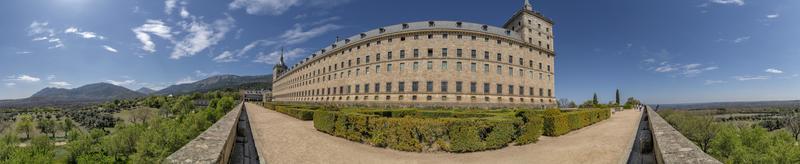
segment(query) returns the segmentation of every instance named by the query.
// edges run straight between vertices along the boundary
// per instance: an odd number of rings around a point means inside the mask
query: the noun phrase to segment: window
[[[507,72],[509,72],[509,76],[513,76],[514,71],[513,73],[514,70],[513,67],[509,67],[509,71]]]
[[[508,88],[508,92],[509,94],[513,94],[514,92],[514,86],[513,85],[509,85]]]
[[[463,84],[462,83],[464,82],[458,81],[456,83],[456,92],[461,93],[462,91],[462,86]]]
[[[460,58],[463,56],[462,53],[463,50],[461,49],[457,49],[457,57]]]
[[[428,39],[432,39],[433,37],[432,33],[431,35],[430,33],[428,36]]]
[[[433,61],[427,61],[427,70],[432,70],[433,67],[432,62]]]
[[[548,97],[552,97],[552,90],[550,89],[548,89]]]
[[[427,81],[426,84],[426,91],[429,92],[433,92],[433,81]]]
[[[441,68],[443,71],[446,71],[448,66],[447,63],[447,61],[442,61]]]
[[[470,85],[470,93],[476,93],[476,82],[471,82]]]
[[[501,75],[502,75],[502,66],[500,65],[498,65],[496,70],[496,74]]]
[[[412,67],[413,71],[417,71],[418,69],[419,62],[418,64],[418,62],[414,62]]]
[[[518,62],[519,60],[519,65],[522,65],[520,66],[524,65],[524,61],[523,58],[519,58]]]
[[[456,65],[457,63],[456,68],[459,73],[460,72],[462,71],[462,62],[457,62]]]
[[[471,71],[472,72],[476,72],[477,67],[476,69],[476,63],[471,63],[470,67]]]
[[[387,64],[387,72],[391,72],[392,70],[392,64]]]
[[[447,50],[449,49],[445,48],[442,48],[442,55],[441,53],[442,57],[447,57],[448,50],[447,52]]]
[[[441,87],[441,92],[445,93],[448,92],[448,82],[446,81],[442,81],[441,84],[440,89]]]
[[[549,73],[551,68],[550,65],[547,65],[547,70]]]
[[[379,62],[381,58],[381,54],[379,53],[378,53],[376,55],[376,63],[378,60]]]
[[[427,56],[429,57],[433,57],[433,50],[434,49],[430,48],[428,49],[427,50]]]
[[[360,91],[360,85],[356,84],[355,87],[355,93],[359,93]]]
[[[366,67],[365,70],[365,75],[368,75],[369,73],[370,68],[368,67]]]
[[[509,55],[509,59],[508,59],[510,64],[513,64],[513,56],[511,55]]]
[[[384,86],[386,86],[385,91],[386,92],[391,92],[392,90],[392,84],[393,83],[389,82]]]
[[[404,67],[405,63],[400,63],[399,67],[399,71],[402,72],[404,71]]]
[[[398,92],[405,92],[405,82],[402,81],[398,83]]]
[[[542,63],[539,63],[539,69],[542,70],[543,68]]]
[[[490,84],[488,83],[484,83],[484,88],[483,86],[484,90],[483,93],[487,94],[490,93]]]
[[[496,87],[496,94],[502,94],[502,89],[503,91],[502,87],[502,84],[497,84]]]
[[[475,36],[471,36],[471,40],[476,40],[478,38]]]
[[[485,51],[484,54],[484,58],[485,60],[489,60],[490,57],[489,56],[490,53],[487,51]]]
[[[525,87],[521,86],[519,88],[519,94],[520,96],[524,95],[524,88]]]
[[[412,92],[418,92],[419,90],[419,82],[417,81],[413,81],[412,84]]]
[[[405,50],[400,50],[400,54],[399,58],[402,59],[406,58],[405,57]]]
[[[387,54],[387,60],[391,60],[393,56],[392,51],[389,51]]]
[[[413,52],[413,56],[414,58],[418,58],[419,56],[419,50],[418,49],[414,49]]]
[[[489,71],[489,64],[484,64],[484,73],[488,73]]]
[[[360,59],[362,58],[357,58],[356,62],[357,60],[356,64],[359,65],[361,61]],[[541,68],[540,67],[540,69],[541,69]]]
[[[529,89],[529,96],[534,96],[534,89],[535,88],[531,87]]]
[[[498,53],[496,59],[497,57],[497,61],[502,61],[502,54],[500,53]]]
[[[471,57],[472,59],[476,59],[477,55],[476,57],[477,53],[476,55],[476,50],[472,49],[474,50],[471,50]]]
[[[543,92],[543,88],[539,88],[539,96],[544,96]]]
[[[369,93],[369,86],[371,85],[367,84],[364,84],[363,90],[364,88],[364,93]]]
[[[356,73],[355,76],[359,76],[360,69],[356,69]]]
[[[448,34],[442,34],[442,38],[445,39],[449,38],[448,37]]]

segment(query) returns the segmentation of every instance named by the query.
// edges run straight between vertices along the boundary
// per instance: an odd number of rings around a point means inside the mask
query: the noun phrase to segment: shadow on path
[[[248,115],[246,109],[245,111],[246,106],[242,106],[242,110],[238,120],[235,143],[230,158],[229,163],[238,164],[259,164],[259,159],[254,140],[250,126]]]

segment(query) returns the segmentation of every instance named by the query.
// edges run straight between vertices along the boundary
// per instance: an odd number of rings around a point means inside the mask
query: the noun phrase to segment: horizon
[[[268,3],[249,3],[244,0],[203,2],[185,0],[112,2],[93,0],[35,0],[2,2],[0,17],[6,22],[0,26],[4,38],[0,39],[0,99],[22,99],[46,87],[75,88],[88,84],[104,82],[134,90],[143,87],[159,90],[172,85],[190,83],[216,75],[230,74],[242,76],[269,75],[282,46],[286,48],[287,64],[292,65],[317,50],[333,42],[337,36],[348,37],[372,29],[401,23],[430,20],[448,20],[484,23],[500,27],[521,5],[523,0],[498,3],[451,1],[425,1],[426,5],[419,6],[420,1],[315,0]],[[567,98],[579,104],[597,93],[602,103],[613,99],[615,90],[620,89],[623,101],[631,96],[650,104],[672,104],[755,101],[798,100],[799,67],[791,61],[800,61],[800,31],[794,30],[800,27],[800,2],[787,0],[770,1],[718,0],[650,2],[624,0],[615,2],[594,2],[574,3],[559,1],[532,1],[533,9],[554,20],[556,59],[555,94],[558,99]],[[390,8],[371,8],[377,4],[395,6]],[[378,11],[385,14],[363,14]]]

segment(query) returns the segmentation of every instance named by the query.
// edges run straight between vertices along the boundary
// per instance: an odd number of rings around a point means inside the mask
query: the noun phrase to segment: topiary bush
[[[523,120],[523,124],[519,128],[519,135],[515,141],[517,145],[523,145],[537,142],[539,137],[543,134],[543,125],[544,121],[542,117],[541,112],[529,111],[520,111],[515,115]]]
[[[335,112],[327,111],[315,111],[313,116],[313,120],[314,126],[317,130],[327,133],[332,134],[334,131],[336,117]]]

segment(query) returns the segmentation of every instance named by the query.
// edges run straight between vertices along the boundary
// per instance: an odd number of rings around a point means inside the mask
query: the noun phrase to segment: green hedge
[[[584,110],[565,112],[545,112],[544,119],[544,134],[548,136],[559,136],[567,133],[570,131],[576,130],[593,124],[606,119],[610,118],[610,111],[607,109],[592,109],[588,110]]]
[[[314,126],[317,130],[327,133],[331,133],[332,134],[334,132],[335,122],[336,117],[335,112],[325,111],[316,111],[313,116],[313,120]]]
[[[529,111],[521,111],[516,114],[516,116],[521,118],[524,123],[520,128],[519,135],[515,142],[519,145],[522,145],[537,142],[539,137],[543,134],[543,125],[544,121],[541,112],[527,110]]]
[[[295,118],[302,120],[311,120],[313,119],[314,111],[315,110],[303,109],[294,108],[279,106],[277,106],[275,110],[279,112],[283,113]]]

